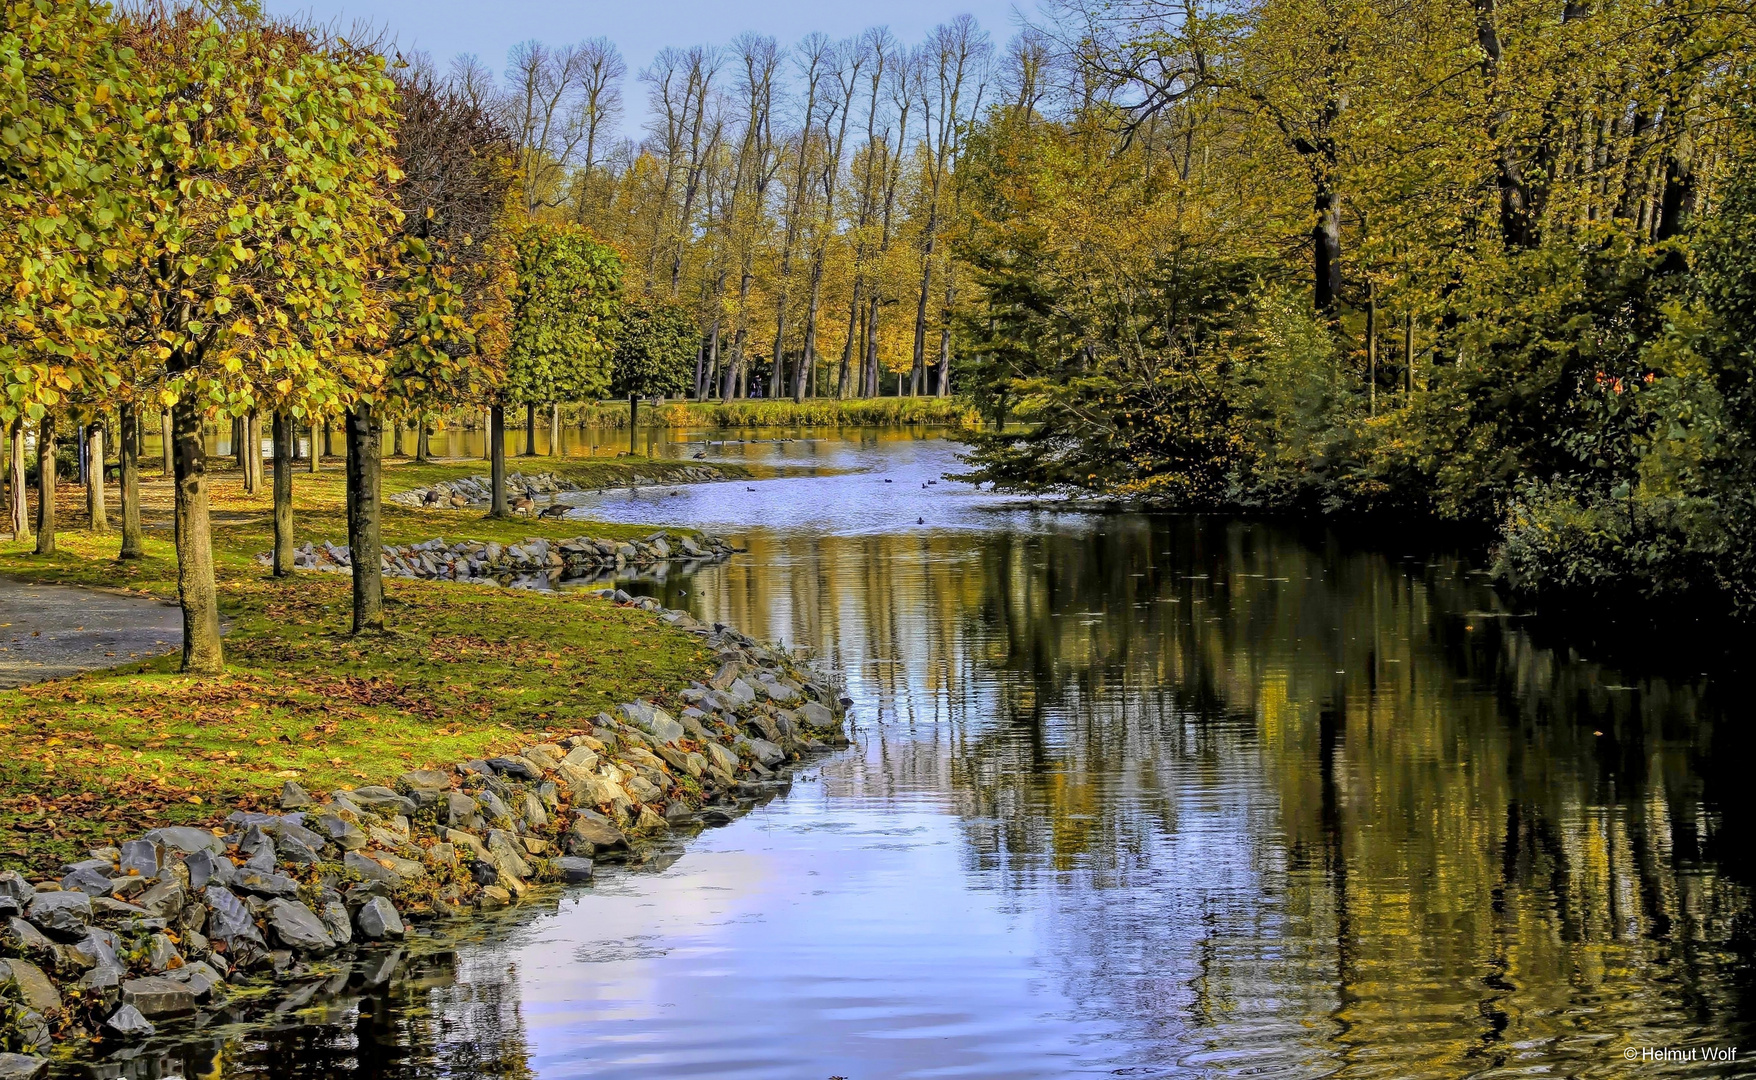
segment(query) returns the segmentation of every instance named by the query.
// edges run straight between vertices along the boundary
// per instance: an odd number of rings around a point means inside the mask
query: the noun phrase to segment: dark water
[[[1271,1077],[1752,1076],[1756,1051],[1748,695],[1734,670],[1672,660],[1609,667],[1507,609],[1464,563],[1385,535],[1368,548],[1288,527],[1221,520],[1047,513],[933,479],[956,463],[938,440],[869,437],[739,450],[845,473],[580,498],[590,515],[695,524],[740,535],[751,552],[689,579],[647,585],[701,615],[826,652],[855,698],[856,749],[815,765],[785,797],[689,844],[674,863],[610,877],[453,951],[405,961],[387,990],[357,972],[266,1033],[216,1029],[109,1075],[449,1077]],[[1642,1048],[1697,1054],[1683,1063],[1641,1062]]]

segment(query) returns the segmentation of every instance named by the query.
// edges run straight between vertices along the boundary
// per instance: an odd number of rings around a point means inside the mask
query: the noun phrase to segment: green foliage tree
[[[617,396],[630,395],[680,397],[689,393],[695,382],[695,365],[700,350],[701,336],[692,313],[681,305],[651,298],[643,298],[623,305],[616,325],[611,387],[611,393]]]

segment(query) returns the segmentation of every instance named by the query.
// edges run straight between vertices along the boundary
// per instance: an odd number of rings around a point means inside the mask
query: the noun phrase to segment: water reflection
[[[699,487],[674,497],[609,492],[586,500],[588,513],[651,521],[663,513],[740,536],[750,554],[690,576],[637,585],[701,616],[825,651],[856,699],[858,749],[817,766],[786,798],[696,840],[667,871],[613,877],[499,941],[459,951],[451,998],[396,991],[372,1042],[401,1049],[355,1063],[366,1076],[424,1076],[435,1061],[459,1076],[622,1077],[1226,1077],[1627,1076],[1626,1049],[1752,1044],[1748,752],[1735,671],[1615,670],[1578,656],[1518,618],[1458,559],[1366,548],[1268,523],[1046,513],[931,479],[954,462],[944,444],[853,441],[773,450],[814,456],[829,475]],[[268,1033],[256,1065],[228,1064],[223,1074],[292,1076],[293,1035]],[[1639,1067],[1639,1073],[1754,1075],[1746,1061]],[[302,1037],[318,1049],[351,1030],[339,1022]]]

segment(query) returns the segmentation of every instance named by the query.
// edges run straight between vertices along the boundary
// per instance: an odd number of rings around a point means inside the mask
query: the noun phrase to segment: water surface
[[[642,585],[700,616],[822,652],[854,698],[855,748],[812,766],[789,793],[647,869],[613,875],[454,951],[407,961],[388,993],[355,977],[316,1012],[265,1032],[216,1034],[135,1059],[134,1075],[621,1078],[1250,1077],[1750,1076],[1748,1063],[1628,1064],[1638,1048],[1755,1048],[1747,709],[1737,672],[1706,664],[1609,667],[1506,607],[1463,560],[1385,535],[1369,547],[1286,526],[1219,519],[1057,513],[939,479],[958,465],[948,443],[894,434],[712,447],[711,456],[791,462],[800,474],[769,480],[576,496],[585,516],[697,526],[736,535],[750,552],[692,577]]]

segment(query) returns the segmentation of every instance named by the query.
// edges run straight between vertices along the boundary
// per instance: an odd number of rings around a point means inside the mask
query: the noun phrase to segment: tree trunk
[[[391,421],[392,437],[391,457],[403,457],[403,438],[404,424],[401,418]]]
[[[160,414],[161,438],[162,478],[170,478],[174,477],[173,448],[174,439],[173,434],[172,417],[170,409],[161,407]]]
[[[356,404],[347,415],[347,510],[353,590],[353,633],[357,635],[369,631],[382,631],[384,624],[383,609],[382,554],[380,538],[380,425],[369,404]]]
[[[496,404],[490,407],[489,444],[491,467],[491,501],[489,518],[503,518],[508,516],[506,489],[506,475],[504,425],[504,406]]]
[[[87,452],[86,489],[89,527],[91,532],[98,535],[107,535],[109,531],[105,485],[105,453],[104,426],[101,420],[86,426]]]
[[[273,527],[274,531],[273,574],[278,577],[290,575],[293,565],[293,452],[296,433],[292,418],[285,410],[278,410],[273,414],[272,427],[273,461]]]
[[[866,367],[868,375],[868,387],[863,395],[875,398],[881,396],[881,377],[878,353],[878,323],[881,298],[875,289],[869,301],[868,310],[866,348]]]
[[[319,448],[320,426],[314,418],[310,423],[309,432],[310,442],[308,456],[308,469],[310,474],[315,475],[320,472],[320,457]]]
[[[1415,353],[1414,319],[1412,312],[1405,316],[1404,338],[1405,374],[1405,392],[1412,399],[1414,387]]]
[[[201,413],[190,400],[181,399],[172,407],[175,487],[175,541],[178,557],[178,588],[183,614],[183,636],[182,671],[196,674],[219,674],[223,665],[218,606],[210,528],[209,503]]]
[[[21,416],[13,422],[10,433],[11,449],[10,462],[9,515],[14,542],[32,542],[33,536],[29,520],[25,452],[26,447],[24,421]]]
[[[532,457],[536,456],[535,433],[535,408],[534,403],[526,403],[526,423],[525,427],[526,439],[525,448],[522,456]]]
[[[249,491],[249,477],[243,449],[245,440],[244,421],[242,417],[233,417],[231,423],[231,443],[232,455],[239,470],[242,475],[245,491]]]
[[[1366,327],[1368,370],[1368,416],[1375,416],[1376,393],[1377,341],[1377,314],[1375,290],[1369,278],[1366,285],[1367,293],[1367,320]]]
[[[117,444],[119,464],[119,490],[122,521],[122,540],[119,555],[120,559],[136,559],[144,556],[144,539],[140,511],[139,476],[139,455],[141,443],[141,418],[138,403],[126,399],[119,406],[119,428]]]
[[[244,489],[247,494],[254,494],[259,490],[261,475],[260,429],[258,416],[253,412],[242,419],[242,442],[240,446],[240,462],[244,471]]]
[[[55,496],[57,465],[54,438],[53,414],[45,414],[39,426],[38,447],[38,494],[39,498],[36,527],[36,555],[51,555],[55,553]]]
[[[485,408],[482,419],[483,445],[483,460],[491,460],[493,456],[492,444],[492,433],[494,429],[492,408]]]
[[[331,422],[326,420],[323,425],[323,447],[322,452],[323,456],[334,457],[333,444],[333,426]]]
[[[561,439],[561,431],[560,408],[558,402],[551,405],[549,457],[560,457]]]
[[[931,278],[932,256],[931,239],[929,234],[928,248],[923,259],[922,272],[917,306],[909,390],[910,396],[919,396],[924,389],[925,373],[925,346],[927,315]]]
[[[1314,303],[1318,311],[1327,314],[1333,313],[1339,295],[1341,282],[1341,202],[1339,196],[1326,185],[1319,185],[1315,198],[1316,222],[1313,228],[1314,262]]]
[[[430,461],[430,435],[427,421],[423,417],[418,419],[418,423],[416,431],[416,461],[423,463]]]

